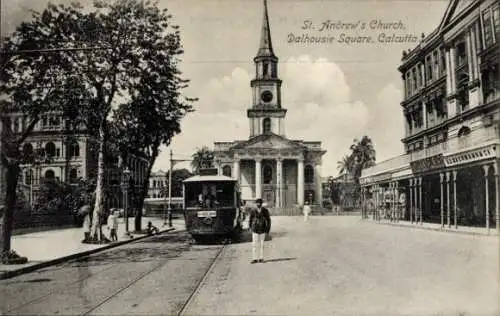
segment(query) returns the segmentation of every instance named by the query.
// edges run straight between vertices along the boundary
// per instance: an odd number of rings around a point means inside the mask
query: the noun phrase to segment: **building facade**
[[[499,198],[500,120],[500,75],[499,71],[500,31],[500,5],[498,0],[475,0],[469,1],[451,0],[439,26],[412,50],[404,53],[399,70],[402,76],[404,89],[404,98],[401,103],[405,124],[405,134],[403,138],[405,153],[364,170],[360,180],[367,198],[372,197],[378,207],[394,208],[404,204],[402,215],[404,219],[417,223],[428,222],[440,223],[442,227],[474,226],[500,229]]]
[[[25,156],[35,156],[33,163],[21,165],[21,172],[18,185],[32,207],[35,207],[38,199],[41,185],[47,181],[55,181],[72,185],[77,185],[81,179],[93,181],[97,178],[97,148],[95,138],[91,135],[81,126],[76,126],[73,130],[68,128],[68,123],[59,112],[51,112],[43,115],[23,144],[22,151]],[[129,155],[125,164],[120,160],[122,159],[109,153],[105,160],[105,188],[108,192],[108,207],[123,207],[122,190],[121,185],[124,166],[128,167],[131,172],[131,178],[130,185],[134,184],[134,189],[138,189],[142,184],[147,168],[147,160],[137,155]],[[30,119],[21,113],[10,113],[8,122],[10,131],[17,133],[24,131]],[[0,189],[5,190],[5,172],[2,167],[2,178]],[[3,130],[7,126],[2,126]]]
[[[255,68],[255,77],[250,83],[252,91],[252,105],[247,111],[250,129],[248,140],[214,143],[215,162],[220,174],[230,176],[239,180],[242,191],[242,200],[253,200],[260,197],[271,207],[290,207],[294,205],[302,205],[306,201],[313,203],[321,203],[322,192],[321,175],[322,156],[326,153],[321,147],[321,142],[312,142],[288,139],[285,133],[286,109],[282,107],[281,87],[282,82],[278,75],[278,59],[274,53],[271,38],[267,5],[265,0],[259,50],[254,60]]]
[[[148,191],[147,198],[154,198],[152,199],[160,198],[164,198],[168,197],[168,192],[164,189],[168,189],[168,172],[161,170],[151,173],[149,180],[149,186]]]

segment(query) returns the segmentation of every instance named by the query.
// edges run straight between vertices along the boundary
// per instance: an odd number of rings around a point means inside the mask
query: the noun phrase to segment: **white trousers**
[[[304,221],[308,221],[309,213],[308,212],[304,212]]]
[[[264,233],[262,234],[252,233],[252,251],[253,259],[255,260],[259,259],[263,259],[264,255],[264,242],[266,234]],[[257,247],[259,247],[259,255],[257,258]]]

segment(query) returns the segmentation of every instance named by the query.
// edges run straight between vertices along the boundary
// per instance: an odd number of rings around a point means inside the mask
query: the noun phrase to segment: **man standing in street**
[[[259,198],[256,201],[257,208],[251,210],[249,220],[249,225],[252,232],[252,250],[253,260],[250,262],[253,264],[259,262],[261,263],[264,262],[264,243],[266,234],[269,234],[271,226],[271,221],[270,214],[268,209],[262,206],[263,200]],[[257,256],[257,245],[259,248],[259,256]]]

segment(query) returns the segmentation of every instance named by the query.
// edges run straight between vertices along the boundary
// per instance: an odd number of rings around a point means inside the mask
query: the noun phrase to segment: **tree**
[[[162,128],[151,128],[153,136],[147,135],[151,140],[142,147],[151,149],[151,165],[158,154],[160,145],[169,143],[171,138],[180,131],[179,121],[191,108],[189,101],[181,96],[180,91],[187,84],[181,78],[177,67],[181,50],[179,33],[176,26],[170,23],[171,16],[148,1],[126,0],[117,0],[111,3],[97,0],[89,11],[84,11],[80,4],[50,6],[41,14],[36,15],[34,22],[22,25],[21,38],[29,44],[18,45],[16,40],[11,42],[11,48],[20,49],[65,47],[51,58],[40,58],[39,54],[27,61],[12,61],[8,68],[13,72],[23,67],[32,71],[18,71],[17,76],[7,73],[9,81],[15,81],[17,104],[32,110],[29,114],[34,117],[33,126],[37,121],[41,111],[46,111],[51,98],[56,100],[66,115],[76,118],[94,135],[98,150],[96,185],[93,220],[91,233],[94,238],[101,239],[98,235],[103,204],[104,170],[104,155],[113,121],[113,108],[128,107],[130,113],[139,112],[141,120],[130,122],[128,127],[145,123],[144,117],[148,117],[150,121],[158,121]],[[159,108],[148,116],[143,113],[153,107]],[[150,127],[136,126],[134,131],[139,132]],[[18,179],[12,171],[7,177]],[[18,145],[8,147],[14,152]],[[35,105],[25,106],[27,100]],[[88,49],[75,49],[76,45]],[[26,76],[30,78],[23,83]],[[66,104],[75,105],[70,108]],[[11,193],[10,199],[16,195]],[[144,140],[137,136],[138,141]]]
[[[337,168],[339,171],[339,175],[345,175],[343,174],[352,175],[353,169],[353,164],[354,162],[352,156],[348,155],[344,155],[342,159],[343,160],[338,161],[337,164]]]
[[[180,41],[180,34],[177,26],[170,24],[171,15],[166,14],[166,10],[161,11],[147,2],[145,7],[134,1],[135,5],[119,9],[127,13],[125,22],[136,27],[133,34],[128,34],[129,41],[135,41],[135,49],[124,56],[126,61],[125,73],[128,79],[126,92],[130,96],[130,100],[121,104],[113,113],[114,120],[113,127],[120,154],[125,162],[129,153],[135,153],[147,159],[146,174],[137,192],[138,200],[135,219],[135,230],[140,232],[143,203],[147,195],[150,174],[154,164],[160,152],[160,146],[169,146],[172,139],[175,135],[181,132],[180,121],[188,113],[193,111],[192,104],[197,99],[181,96],[181,90],[187,87],[188,81],[181,78],[181,73],[178,68],[179,56],[183,53]]]
[[[172,137],[180,131],[180,119],[192,108],[188,101],[181,95],[180,90],[186,86],[186,81],[181,79],[177,66],[179,62],[178,56],[182,54],[179,31],[170,22],[171,16],[148,1],[126,0],[118,0],[111,3],[104,2],[94,2],[95,10],[85,14],[80,10],[75,13],[79,18],[69,25],[68,36],[73,36],[76,41],[109,48],[104,50],[96,50],[83,53],[72,58],[75,75],[92,93],[87,100],[89,107],[83,107],[79,116],[87,118],[86,125],[97,129],[98,155],[95,204],[91,235],[96,239],[100,239],[98,232],[103,205],[104,171],[105,167],[104,155],[114,120],[114,113],[117,116],[119,135],[128,138],[132,132],[135,136],[130,144],[137,150],[143,149],[149,160],[149,170],[159,153],[160,145],[169,144]],[[145,197],[147,185],[143,185],[141,195]],[[140,221],[141,211],[136,213]],[[121,148],[129,147],[122,144]]]
[[[75,105],[72,101],[79,100],[87,93],[79,82],[71,81],[72,73],[62,57],[63,52],[58,50],[52,52],[51,49],[60,45],[60,28],[51,26],[57,18],[54,13],[56,6],[50,5],[42,14],[34,13],[32,22],[21,24],[13,34],[5,39],[5,43],[1,55],[0,76],[2,80],[0,86],[0,94],[2,98],[0,105],[0,119],[2,123],[0,155],[1,162],[6,171],[5,180],[6,185],[5,198],[5,206],[0,213],[1,220],[0,253],[4,259],[11,252],[11,237],[13,222],[13,214],[16,202],[18,182],[21,164],[33,164],[40,157],[47,159],[51,158],[38,148],[34,149],[23,145],[32,133],[35,127],[44,115],[50,112],[73,112],[69,109]]]
[[[214,152],[207,147],[208,146],[204,146],[200,149],[201,148],[197,148],[196,152],[192,155],[193,160],[191,161],[191,165],[193,173],[196,174],[198,173],[200,169],[206,168],[210,168],[214,167]]]
[[[190,171],[184,168],[182,169],[176,169],[172,171],[172,183],[171,196],[176,197],[184,196],[183,195],[183,181],[193,175]],[[168,196],[169,192],[168,183],[168,181],[167,181],[166,186],[162,188],[161,192],[162,196]],[[169,172],[166,173],[166,178],[168,179],[169,175]]]
[[[354,139],[354,141],[350,148],[351,152],[351,156],[350,156],[353,161],[353,172],[354,180],[358,183],[361,176],[362,170],[369,167],[375,165],[376,157],[376,153],[371,139],[367,136],[363,136],[360,140]]]

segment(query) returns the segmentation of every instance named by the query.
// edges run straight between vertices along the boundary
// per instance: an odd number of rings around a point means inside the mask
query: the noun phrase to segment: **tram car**
[[[188,178],[183,181],[183,195],[184,197],[183,206],[186,229],[196,241],[206,240],[208,238],[220,237],[238,239],[242,233],[242,223],[244,219],[244,215],[241,209],[241,203],[239,185],[236,180],[226,176],[218,175],[217,169],[207,169],[205,170],[200,170],[200,174]]]

